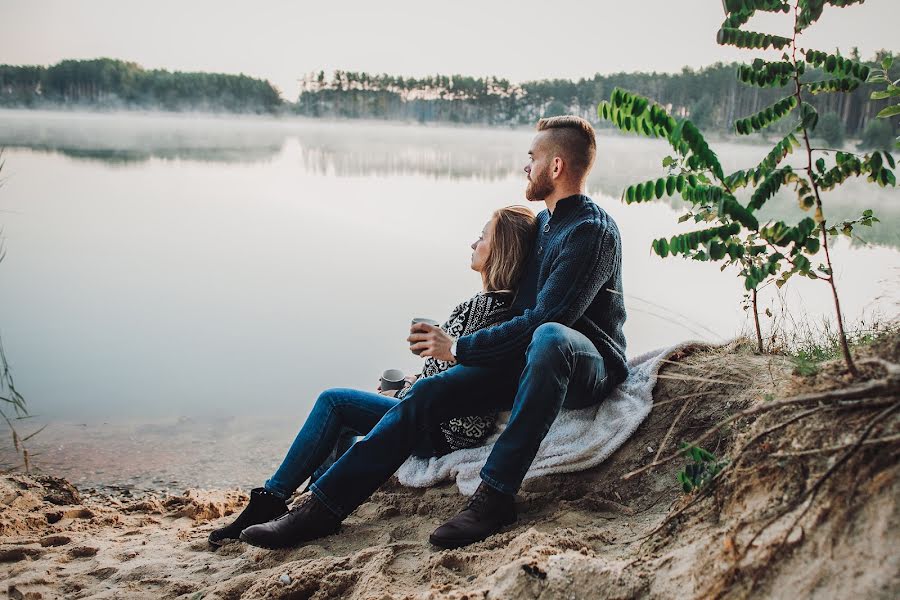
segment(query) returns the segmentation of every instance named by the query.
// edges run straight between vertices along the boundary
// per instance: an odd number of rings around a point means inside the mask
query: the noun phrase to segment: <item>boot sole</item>
[[[227,543],[234,541],[238,541],[238,538],[225,538],[215,541],[208,538],[207,540],[210,546],[217,548],[221,547]]]
[[[487,536],[478,538],[472,538],[464,540],[443,538],[437,537],[433,534],[429,536],[429,542],[433,545],[443,549],[454,549],[464,547],[485,540],[494,535],[501,533],[509,528],[517,522],[517,519],[505,524],[495,531],[491,532]]]
[[[277,550],[295,548],[305,544],[309,542],[324,538],[338,532],[339,528],[331,532],[327,533],[315,538],[300,540],[294,543],[279,545],[266,544],[256,540],[253,540],[250,536],[246,536],[242,531],[239,540],[255,547],[271,550]]]

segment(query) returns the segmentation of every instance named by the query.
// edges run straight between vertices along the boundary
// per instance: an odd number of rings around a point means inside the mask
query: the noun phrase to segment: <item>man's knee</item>
[[[571,329],[558,323],[551,322],[540,325],[535,331],[527,351],[528,362],[556,362],[568,359],[571,342]]]

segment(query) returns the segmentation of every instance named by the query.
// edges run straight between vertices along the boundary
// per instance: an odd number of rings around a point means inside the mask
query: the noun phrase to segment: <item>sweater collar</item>
[[[560,218],[572,212],[590,202],[590,198],[582,194],[577,194],[560,199],[556,204],[550,216],[552,218]]]

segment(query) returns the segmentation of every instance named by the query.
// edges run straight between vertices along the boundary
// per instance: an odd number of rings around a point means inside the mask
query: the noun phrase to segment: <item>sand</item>
[[[676,357],[656,389],[654,411],[632,439],[600,467],[581,473],[529,480],[518,497],[519,522],[485,541],[456,551],[430,547],[427,534],[462,507],[464,500],[452,484],[417,491],[390,481],[345,522],[340,533],[292,550],[269,551],[234,542],[215,550],[205,542],[209,531],[228,522],[247,500],[246,490],[192,490],[174,494],[149,494],[141,498],[81,492],[64,480],[46,476],[6,475],[0,479],[0,592],[9,598],[358,599],[399,599],[571,598],[894,598],[900,596],[898,445],[874,446],[822,491],[784,546],[776,544],[786,524],[776,521],[741,558],[738,551],[778,507],[806,489],[828,463],[829,456],[766,462],[776,448],[761,448],[747,469],[720,484],[707,498],[683,494],[677,481],[678,460],[626,481],[621,476],[652,461],[665,438],[669,450],[735,411],[767,401],[767,394],[844,385],[839,376],[799,379],[784,358],[756,355],[740,344]],[[831,416],[781,429],[778,444],[831,443],[853,429],[855,414],[838,423]],[[769,420],[744,421],[713,436],[706,447],[720,456],[734,456]],[[896,413],[877,432],[881,438],[900,428]],[[881,348],[887,354],[896,353],[897,343]],[[665,520],[688,506],[678,518]]]

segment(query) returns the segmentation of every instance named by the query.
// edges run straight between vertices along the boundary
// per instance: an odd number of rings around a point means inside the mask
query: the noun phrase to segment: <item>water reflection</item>
[[[299,167],[313,175],[351,177],[422,175],[434,179],[493,181],[519,177],[533,131],[519,130],[409,126],[392,123],[348,122],[334,123],[294,119],[168,115],[98,114],[31,111],[0,111],[0,146],[28,148],[45,152],[55,152],[76,160],[97,161],[112,165],[131,165],[153,160],[252,164],[271,161],[284,154],[287,143],[299,143]],[[590,194],[618,197],[628,185],[661,175],[661,159],[671,153],[665,142],[601,133],[598,163],[587,184]],[[872,208],[883,223],[857,233],[868,243],[900,247],[900,209],[895,188],[882,188],[864,181],[851,180],[836,191],[825,194],[826,215],[831,222],[858,217],[864,208]],[[757,164],[768,150],[768,146],[720,141],[713,144],[727,171]],[[795,221],[805,216],[790,191],[783,191],[761,211],[762,219]],[[688,206],[680,198],[663,200],[679,211]]]

